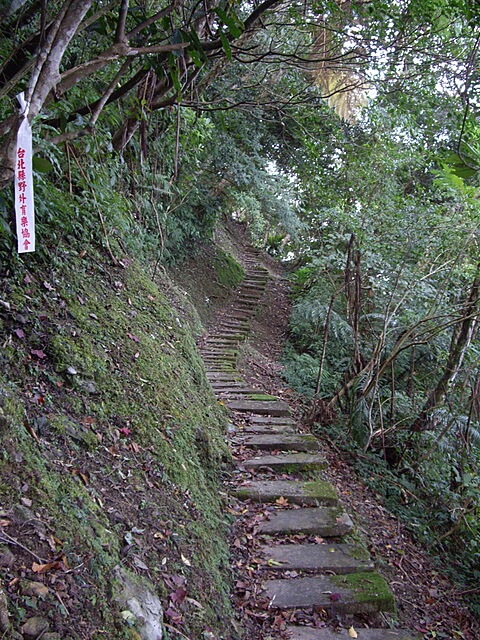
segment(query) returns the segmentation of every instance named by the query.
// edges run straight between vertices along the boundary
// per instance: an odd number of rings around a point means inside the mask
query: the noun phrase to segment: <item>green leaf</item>
[[[48,160],[44,158],[38,156],[34,156],[32,160],[32,166],[35,171],[44,173],[48,173],[54,169],[52,163]]]
[[[244,23],[240,20],[236,14],[227,14],[222,8],[216,7],[215,12],[223,23],[226,25],[230,33],[234,38],[238,38],[242,33],[244,29]]]
[[[181,83],[179,78],[178,69],[176,64],[175,57],[170,54],[169,59],[169,70],[170,76],[172,80],[173,85],[176,90],[179,95],[182,89]]]
[[[223,49],[228,60],[232,62],[232,51],[228,39],[224,33],[220,33],[220,37],[222,44]]]
[[[207,57],[205,53],[200,40],[197,34],[193,30],[187,34],[186,33],[187,39],[191,44],[191,47],[188,48],[188,52],[191,56],[194,63],[197,67],[201,67],[207,61]]]

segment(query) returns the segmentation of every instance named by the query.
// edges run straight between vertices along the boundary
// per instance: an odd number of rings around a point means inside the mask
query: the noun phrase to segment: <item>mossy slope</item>
[[[3,284],[1,315],[0,431],[4,450],[0,463],[0,516],[8,534],[29,550],[9,544],[14,560],[0,571],[8,593],[12,635],[24,619],[39,613],[49,618],[51,630],[59,631],[62,638],[136,638],[112,601],[114,567],[119,565],[147,579],[168,608],[171,587],[181,581],[188,594],[183,603],[169,608],[170,623],[183,625],[183,631],[195,638],[210,630],[225,638],[230,618],[226,530],[219,489],[220,471],[229,455],[223,441],[226,418],[210,390],[188,326],[161,291],[134,261],[112,268],[95,259],[63,253],[54,268],[41,266],[19,271]],[[45,597],[29,597],[17,586],[19,577],[43,582],[49,590]],[[40,575],[32,570],[33,553],[44,561],[60,563]]]

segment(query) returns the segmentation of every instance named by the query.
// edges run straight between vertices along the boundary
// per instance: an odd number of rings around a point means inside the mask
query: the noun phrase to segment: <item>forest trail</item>
[[[238,517],[251,509],[255,510],[255,525],[250,532],[233,540],[233,547],[248,546],[255,549],[255,556],[248,561],[259,568],[252,581],[237,580],[234,597],[237,607],[249,614],[250,638],[305,640],[334,640],[342,637],[369,640],[413,640],[421,636],[409,630],[385,628],[388,618],[379,614],[395,612],[394,597],[386,581],[378,572],[348,513],[340,505],[335,487],[321,475],[327,464],[318,438],[303,431],[293,418],[289,404],[275,395],[271,395],[242,379],[237,366],[240,344],[248,337],[251,322],[264,295],[269,276],[268,269],[260,264],[260,253],[250,249],[245,262],[247,269],[245,278],[230,308],[222,314],[214,330],[204,340],[201,351],[209,380],[219,401],[230,410],[232,420],[229,441],[237,465],[229,490],[233,500],[231,512]]]

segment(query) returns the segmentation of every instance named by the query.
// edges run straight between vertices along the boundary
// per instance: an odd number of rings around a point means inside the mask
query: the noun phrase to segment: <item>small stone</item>
[[[45,633],[49,628],[49,624],[48,620],[43,617],[39,616],[34,616],[34,617],[27,619],[23,625],[21,631],[25,639],[26,640],[36,640],[40,635]]]
[[[123,609],[122,616],[126,616],[136,621],[136,630],[142,640],[162,640],[163,636],[163,611],[160,600],[154,591],[149,581],[139,576],[134,576],[130,574],[122,568],[118,567],[115,570],[115,575],[120,587],[120,592],[115,595],[115,599],[120,607]]]
[[[94,382],[92,381],[83,381],[82,380],[81,385],[86,392],[91,395],[96,395],[97,393],[97,388]]]
[[[48,587],[44,584],[40,582],[35,581],[23,580],[21,583],[21,590],[23,595],[33,596],[38,597],[45,597],[49,592]]]
[[[0,589],[0,632],[4,632],[8,629],[9,625],[8,608],[8,602],[7,597],[5,593],[1,587]]]
[[[15,556],[11,551],[5,544],[0,547],[0,567],[7,567],[11,568],[15,564],[15,560],[16,560]]]

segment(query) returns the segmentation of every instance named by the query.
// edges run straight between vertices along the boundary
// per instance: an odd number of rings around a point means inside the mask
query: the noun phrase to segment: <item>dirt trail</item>
[[[407,638],[462,638],[469,640],[480,637],[480,628],[468,611],[460,592],[433,564],[423,549],[414,543],[403,525],[382,506],[378,498],[355,475],[346,456],[331,443],[322,441],[320,457],[315,444],[310,449],[302,438],[301,401],[282,381],[279,361],[286,336],[290,308],[287,283],[280,268],[257,253],[250,255],[246,285],[213,325],[202,347],[209,377],[219,398],[232,409],[231,445],[238,465],[231,478],[230,491],[238,497],[231,500],[230,512],[237,517],[231,544],[237,578],[233,598],[247,625],[249,639],[288,638],[295,640],[321,640],[340,637],[355,637],[368,639]],[[346,531],[289,530],[278,537],[267,528],[283,512],[284,517],[327,507],[318,496],[308,508],[305,497],[286,496],[290,485],[298,482],[303,469],[313,472],[316,464],[325,468],[323,474],[334,486],[343,506],[353,517],[356,529],[355,540],[360,536],[394,593],[397,609],[395,616],[377,611],[389,606],[347,607],[348,597],[337,587],[313,585],[313,591],[322,591],[323,599],[310,600],[305,595],[319,575],[344,572],[317,554],[338,542]],[[262,284],[260,261],[269,272],[268,283]],[[387,629],[391,625],[408,627],[411,632]],[[344,526],[349,517],[341,510],[339,520]],[[267,484],[281,480],[284,484],[279,489]],[[302,588],[292,592],[291,586],[294,581]],[[283,579],[278,580],[279,565]],[[240,336],[243,346],[239,355]],[[248,343],[242,341],[249,334]]]

